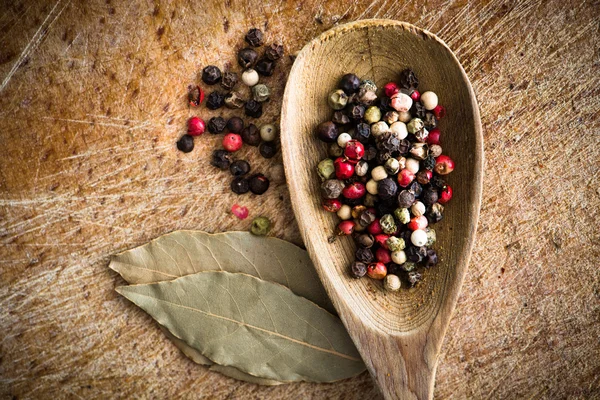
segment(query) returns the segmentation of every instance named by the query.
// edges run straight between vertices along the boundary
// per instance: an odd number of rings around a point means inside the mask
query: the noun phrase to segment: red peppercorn
[[[445,175],[448,174],[453,171],[454,167],[454,161],[449,157],[445,155],[441,155],[436,158],[436,164],[434,168],[435,172],[436,172],[441,175]]]
[[[448,203],[451,199],[453,195],[453,191],[450,185],[445,185],[441,191],[438,199],[438,203],[443,204],[444,204]]]
[[[441,105],[437,105],[432,111],[434,115],[438,120],[442,118],[446,115],[446,109]]]
[[[402,187],[407,187],[414,180],[415,176],[416,175],[407,169],[402,169],[398,175],[398,184]]]
[[[380,262],[386,264],[390,263],[392,261],[391,259],[391,255],[390,251],[382,247],[381,247],[376,250],[375,255],[376,259]]]
[[[385,249],[388,249],[387,242],[390,236],[385,234],[377,234],[379,235],[375,235],[374,238],[375,242]]]
[[[420,100],[420,96],[421,96],[420,92],[416,90],[414,90],[411,94],[410,96],[412,100],[416,102]]]
[[[233,214],[237,217],[242,220],[248,217],[249,212],[247,207],[238,205],[239,204],[234,204],[231,210]]]
[[[234,152],[239,150],[242,146],[243,142],[241,136],[237,134],[233,133],[227,133],[229,134],[225,135],[222,141],[222,144],[225,150],[229,152]]]
[[[322,203],[322,206],[326,211],[331,212],[337,212],[341,208],[342,204],[340,200],[336,199],[324,199]]]
[[[205,130],[205,122],[200,118],[195,116],[195,117],[190,118],[188,121],[188,135],[193,136],[199,136],[203,134]]]
[[[337,229],[337,234],[341,236],[351,235],[354,231],[355,226],[355,222],[350,220],[346,220],[339,223]]]
[[[351,184],[346,186],[342,191],[342,193],[345,198],[352,199],[358,199],[362,197],[366,194],[366,188],[364,184],[360,182],[355,182]]]
[[[384,279],[387,274],[387,267],[381,262],[376,262],[378,263],[373,263],[368,265],[367,270],[367,274],[370,278],[378,280],[380,280]]]
[[[434,129],[430,130],[428,135],[426,139],[426,143],[430,145],[431,145],[435,144],[440,145],[440,136],[441,132],[440,132],[439,128],[432,128]]]
[[[357,161],[361,159],[364,155],[365,149],[363,144],[357,140],[349,140],[345,147],[344,154],[348,159]]]
[[[422,185],[425,185],[429,183],[433,175],[432,171],[428,170],[420,170],[416,175],[416,181]]]
[[[428,222],[427,218],[423,215],[421,216],[412,218],[407,226],[410,230],[414,231],[417,230],[423,230],[428,226]]]
[[[349,179],[354,173],[355,168],[353,164],[349,162],[345,159],[340,157],[334,161],[335,170],[337,179],[342,180]]]
[[[367,230],[370,234],[375,235],[382,234],[383,232],[379,221],[379,217],[372,222],[372,223],[368,225]]]
[[[391,98],[393,95],[399,92],[399,88],[397,84],[394,82],[388,82],[384,87],[384,91],[386,96]]]
[[[189,85],[188,88],[188,99],[189,103],[192,107],[196,107],[198,106],[203,102],[205,95],[204,91],[198,86],[196,85]]]

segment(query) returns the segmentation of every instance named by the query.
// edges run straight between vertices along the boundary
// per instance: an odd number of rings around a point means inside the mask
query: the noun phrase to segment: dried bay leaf
[[[301,381],[330,382],[354,376],[365,370],[365,366],[340,320],[312,302],[295,294],[286,287],[244,274],[234,274],[226,272],[204,272],[160,283],[119,287],[117,291],[150,314],[173,334],[198,350],[216,363],[225,366],[234,366],[245,373],[279,381]]]
[[[312,301],[335,314],[335,310],[329,299],[316,273],[307,252],[291,243],[275,238],[258,237],[246,232],[230,232],[213,234],[197,231],[177,231],[157,238],[145,245],[123,252],[113,257],[109,267],[117,272],[129,283],[136,284],[160,282],[203,271],[222,271],[243,273],[286,286],[296,294]]]

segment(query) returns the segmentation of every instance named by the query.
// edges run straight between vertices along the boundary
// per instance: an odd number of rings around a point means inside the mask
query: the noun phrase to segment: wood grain
[[[267,398],[338,399],[374,398],[378,393],[369,374],[334,384],[297,384],[266,388],[225,378],[185,359],[145,314],[118,297],[113,288],[125,282],[107,268],[109,256],[180,228],[210,231],[246,230],[251,222],[238,220],[227,212],[235,201],[250,208],[250,217],[263,214],[275,220],[273,235],[302,244],[285,184],[274,184],[264,196],[236,196],[227,190],[228,174],[209,168],[208,156],[222,138],[208,134],[197,140],[195,151],[184,156],[173,147],[190,115],[212,116],[220,113],[188,109],[185,100],[186,88],[204,65],[230,63],[238,72],[233,49],[243,45],[243,34],[250,26],[264,27],[268,41],[282,41],[287,54],[294,54],[317,35],[338,24],[366,18],[389,18],[407,21],[435,33],[453,49],[471,80],[480,104],[485,144],[485,173],[482,206],[472,260],[440,353],[435,392],[439,399],[501,399],[505,398],[594,399],[600,390],[600,242],[599,143],[600,121],[600,8],[596,1],[515,0],[301,1],[190,1],[20,0],[0,2],[0,322],[0,398],[166,398],[263,399]],[[278,121],[284,82],[293,62],[286,56],[268,82],[274,95],[259,123]],[[264,161],[254,148],[242,152],[259,172],[281,162],[281,156]]]
[[[410,24],[389,20],[368,20],[341,25],[326,32],[306,45],[295,60],[284,94],[281,119],[281,143],[293,208],[307,249],[328,292],[385,398],[394,399],[425,399],[433,397],[433,385],[439,350],[467,268],[474,239],[481,200],[483,173],[483,141],[478,106],[470,82],[451,50],[437,37]],[[360,78],[373,80],[379,87],[396,79],[404,68],[412,68],[420,79],[419,91],[435,91],[448,111],[448,117],[440,121],[440,130],[453,133],[445,138],[444,149],[455,160],[457,167],[447,180],[457,194],[444,214],[444,221],[436,226],[440,262],[436,268],[425,271],[423,282],[415,288],[392,294],[385,292],[380,282],[367,279],[355,280],[348,275],[349,266],[355,259],[355,244],[349,236],[330,243],[328,237],[332,236],[337,218],[321,208],[320,182],[315,168],[320,160],[327,157],[327,146],[318,140],[314,132],[317,124],[330,119],[331,111],[327,104],[328,94],[337,88],[339,80],[345,73],[356,73]]]

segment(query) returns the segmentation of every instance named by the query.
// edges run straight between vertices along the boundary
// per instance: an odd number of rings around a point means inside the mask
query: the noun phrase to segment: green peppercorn
[[[397,208],[394,212],[395,217],[396,217],[401,224],[408,224],[410,221],[410,213],[408,209],[409,208]]]
[[[270,95],[270,89],[264,84],[258,84],[252,87],[253,99],[258,102],[263,102],[269,99]]]
[[[376,106],[370,106],[365,112],[364,116],[364,120],[369,124],[373,124],[380,121],[381,119],[381,110]]]
[[[396,251],[400,251],[405,249],[406,245],[405,246],[405,241],[401,238],[396,237],[394,236],[390,236],[386,242],[386,246],[387,245],[389,250],[393,252]]]
[[[400,265],[400,267],[403,271],[408,272],[409,272],[415,269],[416,267],[416,263],[408,261]]]
[[[380,219],[380,224],[382,229],[385,234],[393,234],[397,229],[394,218],[391,214],[384,214]]]
[[[371,80],[364,79],[366,80],[362,80],[360,85],[359,88],[360,89],[365,89],[370,91],[375,92],[377,91],[377,87],[375,83]]]
[[[344,149],[340,147],[337,143],[331,143],[328,149],[328,152],[329,156],[335,158],[340,157],[343,155],[344,151]]]
[[[436,233],[434,229],[430,227],[427,227],[425,230],[427,237],[427,241],[425,245],[425,246],[429,247],[433,245],[436,241]]]
[[[261,216],[253,219],[250,230],[252,234],[259,236],[265,236],[269,231],[271,227],[271,223],[269,219],[267,217]]]
[[[419,131],[423,129],[424,129],[424,125],[423,121],[419,118],[414,118],[407,124],[407,128],[408,132],[414,134]]]
[[[318,173],[321,178],[323,181],[329,179],[333,178],[335,175],[335,169],[334,162],[332,159],[328,158],[323,160],[319,163],[317,167]]]
[[[388,175],[394,175],[398,173],[400,168],[400,164],[398,160],[395,158],[391,158],[386,161],[384,167]]]
[[[348,97],[344,91],[340,89],[331,93],[328,98],[328,102],[330,107],[335,110],[340,110],[344,108],[347,104],[348,102]]]

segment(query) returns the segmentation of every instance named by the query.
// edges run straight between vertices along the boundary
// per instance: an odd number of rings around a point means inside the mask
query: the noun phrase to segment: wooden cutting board
[[[234,58],[248,27],[264,28],[268,42],[282,42],[288,55],[298,51],[304,43],[335,24],[371,17],[402,19],[437,33],[455,52],[471,78],[480,103],[486,143],[486,179],[476,246],[456,311],[443,346],[436,384],[437,398],[600,398],[600,245],[600,150],[600,36],[598,25],[600,6],[597,1],[389,1],[357,2],[281,1],[128,2],[59,0],[5,2],[0,9],[0,244],[0,398],[104,398],[127,397],[172,398],[370,398],[378,394],[367,374],[335,384],[297,384],[266,388],[225,378],[185,359],[149,317],[113,292],[123,281],[106,267],[109,256],[176,229],[196,229],[214,232],[248,228],[251,219],[240,221],[227,212],[235,202],[249,207],[251,216],[266,215],[275,221],[273,235],[301,244],[285,183],[276,181],[264,196],[236,196],[229,191],[227,174],[209,167],[208,157],[221,138],[207,134],[197,140],[193,153],[181,154],[173,147],[191,114],[208,118],[219,113],[188,109],[185,99],[187,85],[198,81],[198,71],[207,64],[239,68]],[[259,123],[277,122],[284,82],[292,62],[287,56],[267,82],[274,95]],[[268,174],[282,159],[263,160],[254,147],[241,151],[256,170]]]

